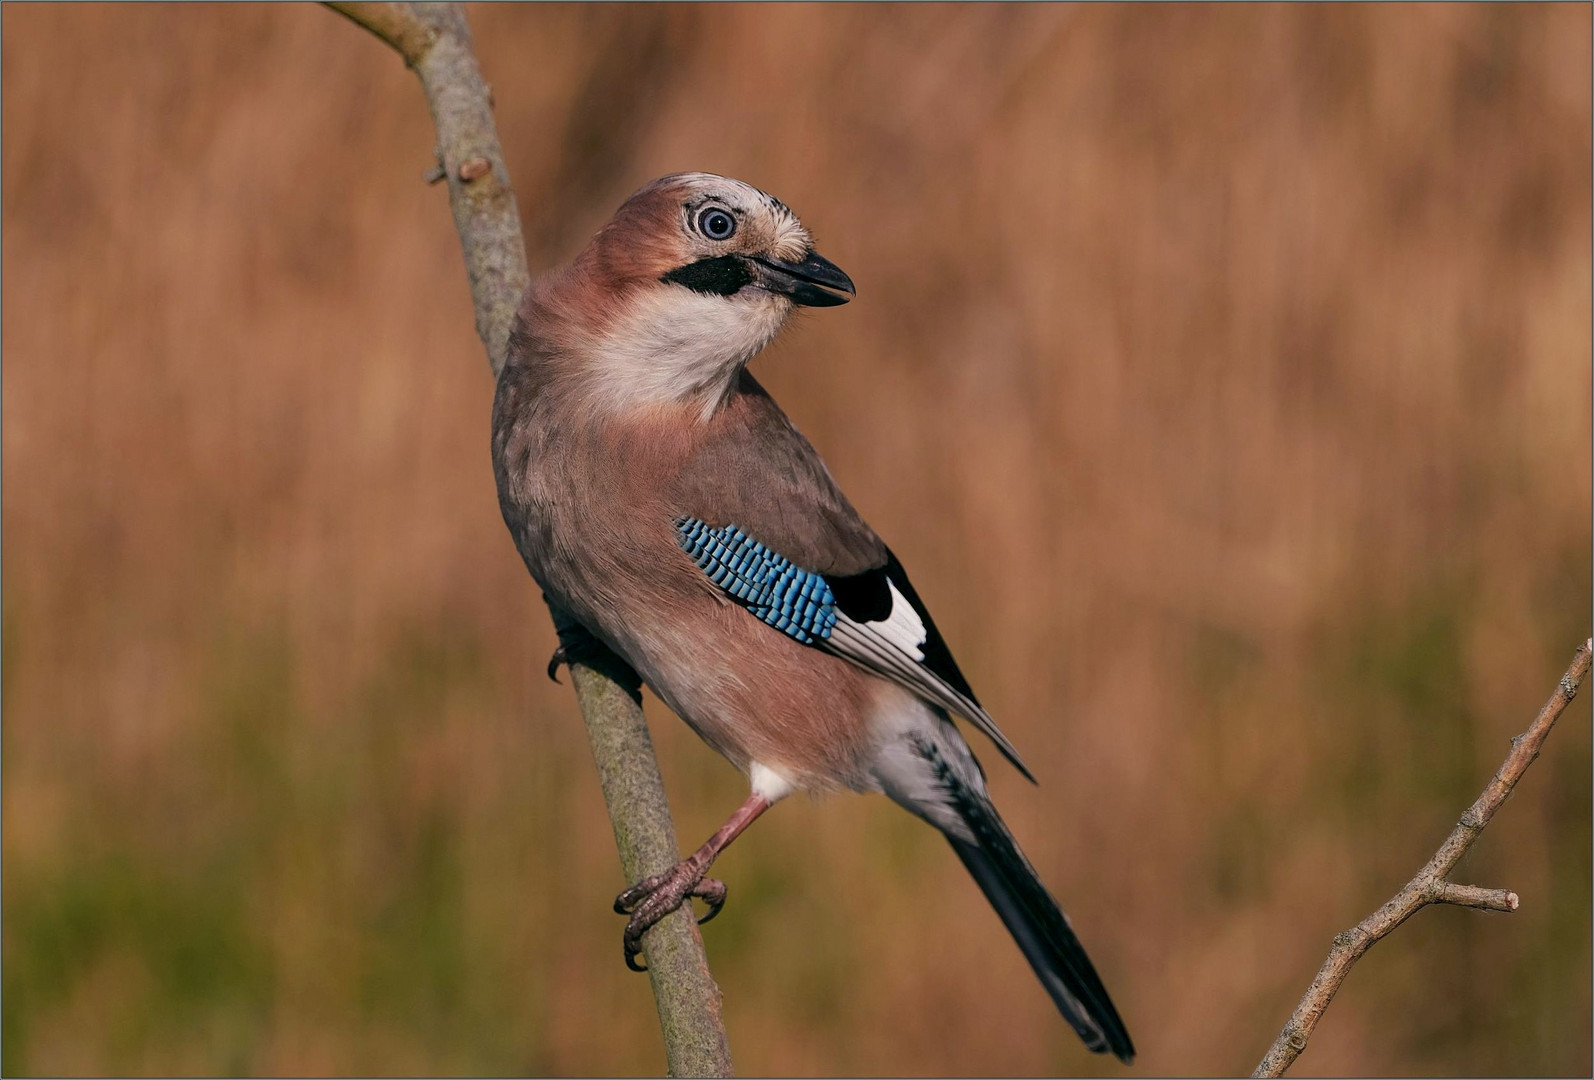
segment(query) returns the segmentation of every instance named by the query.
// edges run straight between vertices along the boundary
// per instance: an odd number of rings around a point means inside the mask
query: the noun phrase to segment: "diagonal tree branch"
[[[490,90],[480,74],[463,9],[457,3],[329,3],[329,7],[367,29],[396,49],[420,78],[437,130],[437,157],[448,184],[450,205],[464,252],[476,315],[477,331],[487,349],[492,372],[496,377],[506,360],[510,326],[529,281],[519,216],[493,121]]]
[[[491,95],[478,67],[462,6],[455,3],[329,3],[330,7],[393,46],[420,78],[437,129],[437,154],[470,278],[477,327],[495,377],[505,364],[511,324],[529,279],[518,212],[493,121]],[[587,731],[628,883],[669,869],[680,857],[662,780],[640,705],[639,679],[563,612],[551,608]],[[690,905],[660,921],[644,938],[649,972],[665,1042],[669,1072],[676,1076],[732,1076],[719,990],[712,978]]]
[[[1490,821],[1540,751],[1544,741],[1589,671],[1593,638],[1581,645],[1556,689],[1525,733],[1512,738],[1510,753],[1477,800],[1472,804],[1429,862],[1395,896],[1354,927],[1336,936],[1324,964],[1281,1032],[1252,1074],[1256,1077],[1280,1077],[1302,1053],[1317,1024],[1354,964],[1376,943],[1427,904],[1446,903],[1502,912],[1516,911],[1520,900],[1514,892],[1455,884],[1447,877]]]

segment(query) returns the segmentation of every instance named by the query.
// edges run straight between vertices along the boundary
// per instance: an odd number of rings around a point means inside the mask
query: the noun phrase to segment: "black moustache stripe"
[[[661,280],[682,285],[696,292],[708,295],[730,296],[754,281],[752,273],[743,259],[733,254],[702,259],[670,271],[662,276]]]

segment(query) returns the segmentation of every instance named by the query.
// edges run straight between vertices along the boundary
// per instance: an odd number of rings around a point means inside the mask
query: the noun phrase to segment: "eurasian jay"
[[[719,853],[759,815],[793,791],[881,792],[942,832],[997,911],[1061,1012],[1090,1049],[1132,1059],[1132,1041],[1081,944],[992,805],[981,767],[949,715],[971,721],[1025,777],[1034,778],[977,699],[901,565],[838,489],[821,458],[745,367],[798,307],[843,305],[856,294],[850,277],[813,250],[810,234],[782,202],[742,181],[692,172],[657,179],[629,198],[572,263],[536,279],[520,307],[494,402],[492,446],[501,510],[525,564],[548,598],[628,664],[678,716],[750,778],[751,795],[726,824],[689,858],[619,894],[615,910],[631,915],[623,937],[626,963],[637,970],[643,932],[695,895],[708,901],[711,918],[724,902],[725,886],[703,875]]]

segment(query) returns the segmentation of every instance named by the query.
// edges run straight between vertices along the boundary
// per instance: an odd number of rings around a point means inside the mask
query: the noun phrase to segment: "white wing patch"
[[[898,590],[894,583],[888,581],[892,603],[891,613],[883,622],[869,624],[876,634],[916,661],[922,662],[924,658],[922,647],[927,639],[927,631],[917,613]]]
[[[982,707],[923,664],[927,629],[914,607],[888,578],[892,607],[885,620],[859,622],[838,609],[836,621],[829,636],[816,644],[884,677],[927,700],[970,720],[993,740],[1001,751],[1028,779],[1035,779],[1013,746]]]

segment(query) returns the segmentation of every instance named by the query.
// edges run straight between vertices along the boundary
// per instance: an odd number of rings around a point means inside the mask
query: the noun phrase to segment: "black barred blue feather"
[[[710,579],[767,624],[806,645],[829,637],[837,618],[835,598],[824,577],[795,566],[791,561],[769,549],[734,526],[714,528],[697,519],[683,516],[675,521],[678,542]]]
[[[712,582],[762,620],[797,641],[836,654],[956,714],[964,716],[985,732],[1026,778],[1035,779],[1010,742],[978,702],[897,560],[887,549],[883,565],[856,574],[827,577],[802,568],[734,525],[712,527],[699,519],[685,515],[675,520],[678,542]]]

